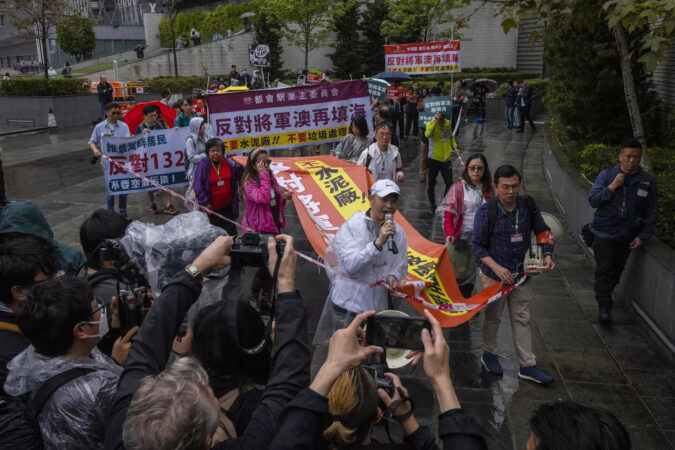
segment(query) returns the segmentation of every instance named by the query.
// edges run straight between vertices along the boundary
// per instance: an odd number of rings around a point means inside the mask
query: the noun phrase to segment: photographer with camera
[[[117,394],[110,412],[108,428],[106,432],[106,448],[146,449],[151,448],[209,448],[218,423],[219,405],[209,385],[207,374],[193,357],[181,358],[165,369],[174,338],[188,309],[199,298],[203,276],[214,270],[230,265],[230,253],[233,243],[232,237],[219,237],[163,291],[161,296],[145,318],[130,351],[127,365],[120,379]],[[293,248],[293,240],[290,236],[280,235],[276,238],[286,243],[283,256],[277,255],[277,244],[273,238],[268,239],[269,269],[273,272],[280,256],[277,280],[276,325],[271,373],[260,403],[243,435],[220,443],[213,448],[263,449],[268,447],[277,429],[278,418],[282,410],[309,381],[309,354],[306,309],[294,285],[294,278],[296,258]]]
[[[15,357],[8,365],[9,372],[4,387],[8,395],[19,396],[30,394],[32,407],[39,423],[46,448],[62,449],[67,448],[102,448],[106,422],[104,414],[114,396],[121,367],[95,347],[108,328],[104,304],[100,298],[96,298],[85,282],[75,277],[66,276],[57,279],[44,281],[33,286],[18,314],[17,322],[22,333],[32,344]],[[128,342],[119,341],[112,353],[124,360]]]
[[[394,181],[383,179],[376,182],[371,188],[369,198],[372,207],[366,212],[357,212],[342,225],[333,240],[325,258],[327,262],[334,261],[335,267],[335,275],[331,277],[331,289],[318,325],[314,343],[321,344],[328,341],[334,331],[346,327],[357,314],[369,310],[380,311],[393,308],[388,304],[389,290],[395,290],[407,277],[407,238],[404,229],[393,221],[393,217],[397,210],[400,189]],[[385,281],[382,285],[372,286],[379,281]]]
[[[248,228],[258,233],[275,235],[282,232],[285,225],[284,209],[286,202],[292,198],[292,193],[279,185],[275,180],[274,176],[270,170],[270,162],[268,153],[265,149],[259,148],[252,151],[249,155],[242,177],[241,193],[243,194],[246,210],[243,222],[244,229]],[[249,302],[258,311],[269,309],[271,298],[272,280],[266,270],[260,269],[253,278]]]
[[[302,391],[285,410],[272,449],[317,448],[410,449],[437,449],[436,440],[427,427],[418,424],[413,414],[414,410],[413,403],[396,375],[389,373],[385,374],[393,383],[395,390],[392,396],[376,385],[370,371],[359,365],[370,357],[382,353],[384,349],[374,346],[364,347],[365,333],[360,325],[375,312],[367,311],[358,315],[347,328],[336,331],[331,339],[327,358],[309,388]],[[455,393],[449,371],[449,350],[439,322],[426,310],[425,315],[432,325],[432,334],[425,328],[421,336],[424,346],[424,370],[436,392],[441,412],[438,418],[439,437],[443,442],[443,449],[487,449],[487,445],[475,420],[462,409]],[[372,439],[372,428],[384,415],[385,419],[393,418],[400,423],[405,436],[403,444],[379,443]],[[385,410],[378,406],[378,398]]]

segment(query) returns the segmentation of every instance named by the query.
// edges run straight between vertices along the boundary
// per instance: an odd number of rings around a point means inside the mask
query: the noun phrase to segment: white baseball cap
[[[371,195],[376,195],[382,198],[393,193],[400,196],[400,189],[397,184],[393,181],[388,179],[380,179],[372,186],[370,191]]]

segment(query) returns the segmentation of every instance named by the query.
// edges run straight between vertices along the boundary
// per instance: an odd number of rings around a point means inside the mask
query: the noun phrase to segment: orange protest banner
[[[375,180],[363,166],[358,166],[331,156],[314,156],[293,158],[273,157],[270,168],[279,184],[294,193],[293,200],[305,233],[314,249],[323,258],[327,247],[342,224],[357,211],[367,211],[370,207],[368,192]],[[454,327],[469,320],[501,288],[500,284],[492,286],[467,299],[462,296],[455,278],[447,250],[445,246],[427,240],[410,225],[401,213],[397,212],[394,220],[405,230],[407,237],[408,283],[402,292],[414,308],[421,314],[424,309],[429,309],[444,327]],[[234,156],[235,162],[246,165],[247,156]]]

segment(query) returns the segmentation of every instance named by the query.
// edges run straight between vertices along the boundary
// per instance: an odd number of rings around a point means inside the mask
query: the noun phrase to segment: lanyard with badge
[[[514,222],[513,232],[510,237],[512,243],[516,243],[523,242],[523,234],[519,232],[519,227],[518,229],[519,221],[519,209],[516,204],[516,212]],[[503,214],[507,217],[513,217],[509,216],[500,203],[498,203],[499,207]]]
[[[221,165],[222,167],[222,162],[223,161],[219,162],[217,169],[215,165],[211,160],[210,162],[213,168],[216,173],[218,180],[216,183],[216,186],[220,187],[224,185],[225,181],[221,179],[220,173]]]
[[[381,160],[381,169],[378,174],[377,178],[380,179],[386,179],[387,175],[385,171],[386,165],[386,158],[387,152],[383,152],[377,148],[380,152]]]

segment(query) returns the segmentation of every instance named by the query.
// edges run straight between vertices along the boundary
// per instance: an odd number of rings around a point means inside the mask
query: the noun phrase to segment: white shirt
[[[369,310],[381,311],[387,308],[387,289],[384,285],[369,287],[374,283],[381,280],[386,280],[389,275],[393,275],[400,281],[407,279],[407,238],[404,230],[397,223],[394,239],[398,249],[397,255],[388,251],[386,244],[378,251],[373,242],[379,235],[379,226],[363,212],[357,212],[342,225],[333,240],[329,251],[337,254],[338,267],[331,279],[331,288],[328,299],[335,304],[350,311],[358,313]]]
[[[464,180],[462,180],[464,190],[463,209],[463,217],[462,226],[460,234],[460,239],[469,237],[473,231],[475,215],[478,209],[484,202],[482,191],[482,186],[477,189],[470,185]]]
[[[390,144],[386,152],[380,151],[377,143],[373,143],[365,150],[361,154],[356,164],[366,166],[366,162],[370,153],[371,161],[367,168],[376,180],[383,179],[388,179],[396,182],[396,173],[397,169],[402,168],[402,162],[398,148]]]

